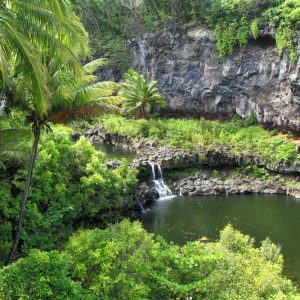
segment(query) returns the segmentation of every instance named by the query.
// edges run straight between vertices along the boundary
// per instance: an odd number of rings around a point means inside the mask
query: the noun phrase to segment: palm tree
[[[98,66],[104,63],[100,59],[83,67],[79,60],[88,54],[88,40],[87,35],[82,25],[71,9],[67,0],[33,0],[29,1],[11,0],[0,0],[0,89],[5,95],[0,104],[3,111],[9,113],[16,108],[25,114],[26,124],[31,126],[33,134],[33,141],[18,223],[13,244],[6,263],[11,263],[19,243],[21,230],[23,224],[33,169],[37,153],[40,136],[43,130],[49,128],[49,124],[65,121],[75,118],[114,110],[114,108],[103,104],[99,105],[105,98],[110,98],[114,92],[114,83],[93,83],[96,78],[89,74]]]
[[[49,91],[47,84],[48,75],[46,66],[51,58],[56,57],[57,61],[62,62],[67,61],[78,74],[82,71],[77,56],[72,49],[77,49],[77,54],[88,55],[88,40],[87,35],[80,22],[71,9],[67,0],[33,0],[29,1],[11,0],[0,0],[0,89],[4,88],[9,84],[12,77],[12,72],[17,72],[26,84],[31,95],[33,108],[40,114],[47,114],[47,100]]]
[[[49,64],[48,73],[51,76],[46,84],[49,88],[48,99],[48,109],[46,115],[39,114],[37,110],[32,110],[30,103],[30,97],[28,102],[21,101],[18,97],[13,102],[6,102],[6,107],[9,111],[11,103],[13,108],[18,107],[26,114],[26,121],[28,125],[31,125],[33,133],[33,142],[25,185],[17,228],[14,242],[6,262],[7,265],[12,262],[19,243],[21,231],[23,225],[29,191],[34,165],[37,155],[38,145],[41,133],[45,129],[49,129],[51,124],[64,123],[75,119],[84,118],[107,113],[118,113],[119,109],[113,105],[109,105],[109,101],[114,101],[116,97],[112,95],[116,93],[117,84],[110,82],[96,82],[96,76],[91,75],[97,67],[103,65],[104,61],[99,59],[83,66],[84,75],[80,77],[76,77],[71,69],[64,63],[57,68],[57,62],[52,62]],[[23,82],[19,83],[24,87]],[[18,91],[17,85],[15,90]]]
[[[124,76],[124,82],[121,84],[122,88],[119,94],[124,97],[123,104],[125,109],[130,113],[134,115],[136,119],[145,118],[150,111],[154,107],[164,107],[165,103],[164,98],[159,94],[156,81],[149,82],[145,79],[144,75],[141,75],[134,71],[130,69]]]
[[[20,212],[20,216],[13,245],[7,263],[11,262],[18,245],[25,212],[31,178],[41,131],[45,126],[52,100],[52,92],[49,71],[50,67],[59,71],[68,69],[78,81],[84,76],[84,71],[78,58],[88,55],[88,37],[79,20],[72,11],[67,0],[33,0],[29,1],[11,0],[0,0],[0,91],[5,90],[6,97],[1,102],[1,108],[5,107],[6,113],[12,107],[16,106],[22,111],[26,113],[26,122],[31,125],[34,138],[31,155]],[[61,65],[65,66],[59,69]]]

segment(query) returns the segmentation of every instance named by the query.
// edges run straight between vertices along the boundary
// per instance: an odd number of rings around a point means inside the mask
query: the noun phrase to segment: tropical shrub
[[[283,50],[286,49],[290,56],[291,62],[296,63],[298,58],[297,51],[297,47],[295,43],[294,45],[293,39],[300,36],[299,32],[300,28],[300,0],[286,0],[284,1],[280,1],[280,5],[270,9],[263,14],[263,19],[271,26],[277,28],[276,33],[276,43],[280,54],[282,54]]]
[[[21,235],[22,251],[25,252],[34,247],[46,250],[52,249],[63,243],[76,228],[88,226],[95,223],[99,226],[103,226],[116,220],[121,213],[112,213],[117,209],[130,206],[132,202],[132,192],[136,182],[136,171],[129,168],[127,162],[123,161],[122,165],[114,170],[110,170],[106,167],[107,161],[104,154],[98,151],[84,137],[75,143],[70,140],[71,129],[61,126],[54,126],[53,133],[49,133],[47,139],[44,135],[40,144],[39,155],[37,159],[32,182],[32,192],[29,197],[28,206],[23,229]],[[26,172],[21,168],[13,178],[1,181],[1,190],[0,217],[2,221],[0,225],[1,242],[1,258],[3,259],[11,242],[13,229],[15,226],[19,211],[19,203],[23,187],[23,183]]]
[[[54,252],[46,253],[35,250],[30,252],[29,256],[19,260],[15,264],[0,270],[0,295],[9,300],[21,295],[25,299],[100,299],[106,300],[137,299],[141,300],[172,299],[201,299],[205,300],[224,299],[285,299],[290,300],[295,299],[296,291],[291,282],[281,275],[283,261],[278,248],[268,240],[262,242],[261,248],[255,248],[253,239],[244,235],[228,226],[221,232],[220,240],[215,242],[207,242],[195,241],[182,246],[166,243],[162,238],[146,232],[139,223],[123,222],[113,225],[104,230],[97,229],[78,232],[72,237],[62,253]]]
[[[26,300],[39,299],[79,299],[88,299],[86,294],[80,284],[72,280],[70,276],[72,268],[71,260],[67,255],[54,251],[49,253],[36,250],[32,250],[26,258],[22,258],[12,265],[1,270],[0,273],[0,299],[22,299]]]
[[[270,177],[269,171],[264,167],[259,167],[255,165],[251,165],[251,164],[244,167],[239,167],[234,170],[234,172],[238,173],[242,173],[246,175],[246,176],[263,179],[264,180],[268,180]]]

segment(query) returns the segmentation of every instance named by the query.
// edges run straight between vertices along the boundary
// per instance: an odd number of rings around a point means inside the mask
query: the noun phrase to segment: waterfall
[[[173,196],[172,192],[164,182],[163,175],[161,168],[159,164],[155,164],[151,162],[149,162],[150,167],[151,165],[152,173],[152,179],[155,186],[155,188],[159,195],[159,199],[170,198],[168,197],[173,197]],[[156,176],[156,167],[158,170],[158,179]]]
[[[146,63],[146,59],[145,46],[142,40],[138,39],[137,42],[139,47],[140,53],[140,59],[142,68],[145,73],[147,73]]]

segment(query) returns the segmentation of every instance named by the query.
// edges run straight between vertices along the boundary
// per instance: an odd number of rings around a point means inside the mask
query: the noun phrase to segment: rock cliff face
[[[260,124],[268,126],[276,126],[281,128],[300,132],[300,62],[296,65],[291,65],[286,54],[279,57],[273,37],[275,33],[270,30],[261,30],[260,36],[257,41],[252,41],[244,48],[236,49],[234,53],[223,60],[219,58],[216,46],[216,38],[213,32],[205,28],[174,25],[159,33],[148,33],[141,39],[132,41],[130,47],[134,56],[133,68],[137,69],[146,73],[150,80],[158,80],[160,92],[166,96],[168,107],[164,113],[168,115],[189,116],[202,116],[216,118],[225,118],[230,117],[236,113],[244,117],[254,111]]]

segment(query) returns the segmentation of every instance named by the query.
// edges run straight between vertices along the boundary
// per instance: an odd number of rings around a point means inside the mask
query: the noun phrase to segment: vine
[[[245,46],[251,36],[256,40],[259,36],[259,23],[270,26],[276,30],[276,42],[280,55],[285,51],[289,54],[292,63],[296,63],[298,59],[296,40],[300,38],[300,0],[178,0],[121,0],[83,0],[71,0],[75,8],[90,34],[94,52],[110,59],[112,64],[120,66],[125,70],[128,66],[128,59],[129,51],[127,45],[127,41],[150,30],[160,30],[164,27],[174,22],[184,24],[203,23],[215,31],[217,38],[217,45],[221,58],[233,52],[236,46]]]
[[[249,22],[245,19],[243,19],[239,22],[235,21],[230,23],[218,24],[215,29],[217,40],[217,47],[221,57],[225,57],[226,55],[231,54],[234,50],[234,46],[238,45],[242,47],[246,46],[248,39],[248,32],[247,28],[249,27]]]

